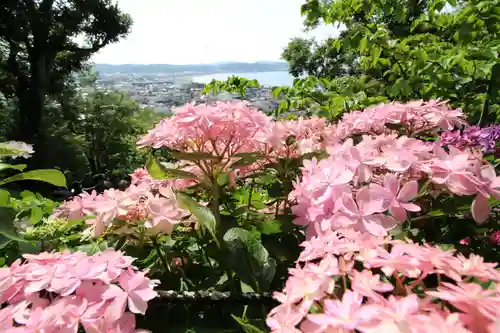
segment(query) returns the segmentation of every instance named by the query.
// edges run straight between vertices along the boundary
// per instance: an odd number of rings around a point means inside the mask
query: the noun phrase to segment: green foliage
[[[181,193],[178,194],[178,199],[182,207],[191,213],[196,219],[200,226],[202,234],[207,230],[213,238],[216,243],[219,248],[220,244],[217,238],[218,221],[216,219],[214,215],[210,210],[210,209],[202,205],[201,205],[190,197]]]
[[[274,259],[269,257],[269,253],[263,245],[260,239],[260,233],[256,232],[252,232],[241,228],[231,228],[225,234],[223,239],[230,252],[229,261],[231,266],[245,284],[250,285],[254,290],[259,292],[263,291],[267,291],[276,272],[276,263]]]
[[[146,164],[146,168],[149,174],[154,179],[158,180],[179,179],[195,179],[196,175],[186,171],[178,169],[172,168],[167,167],[165,162],[160,162],[156,157],[150,156],[149,157]]]
[[[4,179],[0,181],[0,185],[4,185],[8,183],[24,180],[32,180],[41,181],[60,187],[67,187],[66,180],[64,175],[61,171],[57,170],[52,170],[34,170],[21,173],[12,176]]]
[[[371,80],[366,76],[357,77],[351,76],[342,76],[332,80],[311,76],[305,78],[296,80],[293,87],[277,87],[273,89],[273,95],[280,101],[278,106],[275,111],[275,117],[285,112],[307,110],[308,115],[315,115],[332,120],[338,119],[342,113],[365,108],[370,105],[387,102],[388,98],[383,95],[382,86],[378,83]]]
[[[280,106],[281,110],[300,109],[316,104],[324,115],[323,106],[328,110],[329,115],[335,117],[343,112],[389,100],[439,99],[448,100],[457,107],[461,107],[469,113],[473,121],[493,122],[498,119],[500,107],[500,80],[499,39],[500,23],[499,2],[478,0],[461,2],[436,0],[427,1],[359,0],[310,0],[301,7],[307,28],[323,23],[346,26],[338,37],[329,39],[321,43],[299,39],[292,40],[283,53],[283,58],[289,62],[292,75],[312,75],[301,82],[297,82],[292,89],[284,91],[285,98]]]
[[[14,195],[5,189],[0,189],[0,260],[5,264],[9,264],[19,258],[22,253],[39,252],[46,249],[47,242],[57,241],[52,248],[56,248],[61,241],[67,243],[72,239],[70,232],[76,223],[54,219],[47,222],[47,217],[51,214],[56,206],[56,203],[40,195],[26,190]],[[29,180],[42,182],[61,187],[66,187],[66,180],[63,174],[57,170],[33,170],[15,174],[6,178],[0,178],[0,185],[21,181]],[[21,164],[15,165],[3,162],[1,172],[23,171],[26,166]],[[8,148],[4,147],[4,158],[9,155]],[[12,150],[11,155],[17,155],[18,151]]]
[[[34,144],[33,140],[38,140],[45,116],[45,101],[47,96],[56,96],[64,91],[69,76],[74,72],[83,69],[90,57],[105,46],[128,34],[132,22],[130,17],[120,11],[117,5],[113,4],[111,0],[95,0],[80,2],[42,0],[27,0],[22,2],[14,1],[3,1],[0,5],[0,20],[2,24],[0,28],[0,92],[8,98],[13,98],[18,104],[14,133],[15,137]],[[82,46],[76,41],[77,37],[83,37],[85,42]]]
[[[242,318],[232,315],[233,319],[241,326],[242,330],[246,333],[262,333],[264,332],[260,329],[250,324],[246,318]]]
[[[146,153],[138,150],[136,144],[138,137],[146,132],[158,119],[158,115],[151,110],[142,108],[134,101],[120,93],[95,91],[90,91],[86,96],[79,94],[68,96],[66,101],[58,107],[48,108],[46,133],[52,133],[40,143],[45,152],[44,160],[65,171],[71,181],[85,181],[88,175],[104,175],[109,179],[121,180],[143,163]],[[90,183],[85,186],[91,186],[96,184]]]
[[[248,80],[242,77],[234,76],[230,76],[227,80],[223,81],[219,81],[214,79],[209,83],[205,86],[202,92],[206,94],[210,93],[215,94],[225,91],[238,94],[244,97],[246,96],[246,90],[249,88],[260,88],[261,86],[257,80]]]

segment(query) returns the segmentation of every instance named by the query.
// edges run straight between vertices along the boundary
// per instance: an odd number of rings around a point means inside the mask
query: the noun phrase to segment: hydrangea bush
[[[445,332],[453,329],[465,332],[497,332],[498,271],[480,255],[498,260],[498,253],[490,243],[498,244],[499,225],[490,210],[497,210],[500,197],[500,178],[497,174],[497,130],[495,126],[481,129],[468,125],[463,111],[450,108],[444,101],[413,101],[406,103],[391,103],[345,114],[339,122],[330,125],[320,118],[275,120],[243,103],[231,102],[184,106],[147,133],[137,144],[152,151],[145,166],[131,174],[132,185],[124,191],[108,190],[103,193],[84,193],[59,207],[52,217],[72,220],[84,219],[88,227],[84,233],[112,246],[134,245],[133,249],[154,247],[157,256],[146,255],[141,265],[155,267],[156,257],[162,264],[162,287],[194,290],[206,287],[206,275],[218,281],[214,290],[259,291],[282,289],[284,276],[292,264],[284,291],[275,295],[281,305],[271,311],[267,323],[274,332],[370,332],[381,329],[397,332]],[[160,148],[169,163],[156,153]],[[305,239],[301,253],[299,245]]]
[[[308,238],[295,268],[291,269],[284,291],[274,295],[281,304],[270,312],[267,322],[272,332],[499,332],[500,328],[500,273],[496,263],[486,263],[482,257],[475,254],[465,256],[452,250],[425,243],[418,244],[405,237],[401,240],[391,238],[414,220],[421,219],[432,213],[432,200],[442,197],[465,196],[472,197],[472,216],[477,223],[484,223],[490,215],[489,201],[500,200],[500,179],[493,166],[484,159],[483,152],[495,152],[492,127],[482,130],[472,127],[465,128],[464,134],[479,131],[475,138],[449,140],[450,134],[443,134],[440,142],[425,140],[440,130],[450,131],[456,126],[465,125],[463,114],[457,110],[449,110],[444,103],[415,101],[405,104],[395,103],[345,115],[339,123],[330,127],[327,150],[330,156],[320,161],[314,159],[303,164],[301,179],[297,181],[293,193],[298,203],[293,208],[297,224],[306,225]]]

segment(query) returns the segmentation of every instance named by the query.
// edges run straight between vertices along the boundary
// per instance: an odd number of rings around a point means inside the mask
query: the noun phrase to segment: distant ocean
[[[230,76],[234,75],[236,76],[243,77],[250,80],[255,78],[262,86],[293,86],[293,77],[288,72],[278,71],[272,72],[260,72],[238,73],[225,73],[197,76],[193,77],[192,80],[193,82],[202,83],[208,83],[214,79],[219,80],[226,80]]]

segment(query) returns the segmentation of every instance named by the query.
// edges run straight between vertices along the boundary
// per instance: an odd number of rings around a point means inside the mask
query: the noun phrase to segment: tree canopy
[[[43,123],[46,98],[58,94],[63,90],[69,75],[84,68],[91,56],[105,46],[118,40],[129,32],[132,22],[130,16],[121,12],[117,5],[108,0],[5,0],[0,3],[0,92],[7,97],[17,99],[19,110],[11,136],[35,144]]]
[[[500,62],[499,58],[500,4],[498,0],[487,1],[479,0],[464,1],[444,0],[419,1],[409,0],[308,0],[301,8],[306,28],[312,28],[322,23],[335,25],[343,29],[337,38],[330,38],[323,42],[301,39],[293,39],[283,53],[282,57],[290,63],[290,73],[297,77],[304,75],[312,76],[298,81],[297,86],[287,91],[280,90],[279,93],[292,97],[282,107],[299,107],[305,105],[328,109],[329,114],[339,114],[350,106],[359,107],[380,102],[379,96],[389,100],[436,99],[448,100],[456,106],[464,108],[474,120],[494,121],[500,109]],[[353,100],[352,90],[356,91],[358,86],[368,86],[373,89],[361,89],[362,96]],[[323,100],[314,96],[318,91],[329,96]],[[301,98],[300,93],[308,98]]]

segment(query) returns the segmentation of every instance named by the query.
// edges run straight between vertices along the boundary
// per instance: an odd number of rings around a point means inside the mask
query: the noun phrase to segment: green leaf
[[[36,200],[36,197],[34,193],[28,190],[25,190],[20,193],[21,197],[23,200],[28,199],[32,199]]]
[[[0,185],[4,185],[8,183],[24,180],[32,180],[39,181],[51,184],[60,187],[67,187],[65,175],[61,171],[52,169],[40,169],[38,170],[34,170],[21,173],[15,175],[7,178],[0,181]]]
[[[172,169],[166,167],[154,157],[150,156],[146,164],[146,168],[151,177],[157,180],[176,179],[195,179],[198,177],[194,174],[183,170],[177,169]]]
[[[9,206],[10,202],[10,192],[6,190],[0,189],[0,206]]]
[[[229,174],[224,172],[222,173],[220,173],[217,177],[217,184],[221,186],[227,185],[228,184],[230,179],[229,178]]]
[[[205,160],[220,160],[220,157],[219,157],[207,152],[188,152],[190,153],[182,152],[171,152],[171,155],[178,160],[196,161]]]
[[[210,209],[200,204],[189,196],[178,192],[177,196],[180,206],[190,212],[204,228],[209,231],[216,243],[220,247],[219,241],[218,241],[216,233],[217,229],[217,221]]]
[[[253,233],[247,230],[237,227],[235,227],[228,230],[223,237],[224,241],[228,247],[230,251],[235,252],[239,249],[243,248],[247,249],[252,258],[258,262],[262,264],[266,262],[268,258],[268,252],[262,244],[259,238]]]
[[[268,220],[266,221],[260,221],[256,224],[259,231],[263,234],[267,235],[276,234],[281,232],[281,225],[279,221],[275,220]]]
[[[223,238],[231,254],[228,259],[231,266],[238,276],[240,280],[249,285],[255,290],[259,292],[267,290],[276,272],[276,263],[274,259],[270,258],[267,250],[262,244],[259,232],[251,232],[241,228],[236,227],[228,230],[225,234]]]
[[[364,53],[364,52],[367,48],[368,41],[366,36],[365,36],[361,39],[360,44],[360,52],[363,53]]]
[[[29,222],[32,224],[34,224],[42,220],[43,216],[43,213],[41,208],[37,206],[36,206],[32,208],[30,213]]]
[[[382,50],[379,46],[374,45],[371,50],[372,64],[375,65],[380,57]]]
[[[241,289],[243,293],[251,293],[255,292],[253,288],[250,286],[241,281],[240,280]]]
[[[10,208],[0,207],[0,234],[11,240],[21,242],[28,242],[20,236],[17,232],[13,224],[16,214],[14,210]]]
[[[246,333],[263,333],[265,332],[256,327],[248,323],[245,319],[241,318],[238,317],[232,314],[231,315],[236,322],[241,326],[242,330]]]
[[[106,242],[102,241],[98,241],[91,244],[87,244],[81,245],[77,247],[77,250],[80,251],[87,253],[89,255],[93,255],[97,253],[101,252],[107,249],[108,247]]]
[[[241,158],[232,164],[230,166],[231,171],[232,170],[246,166],[250,165],[263,158],[264,156],[263,154],[255,152],[251,152],[253,153],[243,153],[233,155],[236,157],[241,157]]]
[[[268,260],[263,264],[260,272],[258,273],[257,278],[259,282],[260,291],[261,290],[268,290],[274,277],[276,273],[276,265],[277,267],[276,261],[272,258],[268,258]]]
[[[7,169],[12,169],[22,171],[28,166],[24,164],[14,165],[9,164],[5,163],[0,163],[0,171]]]

